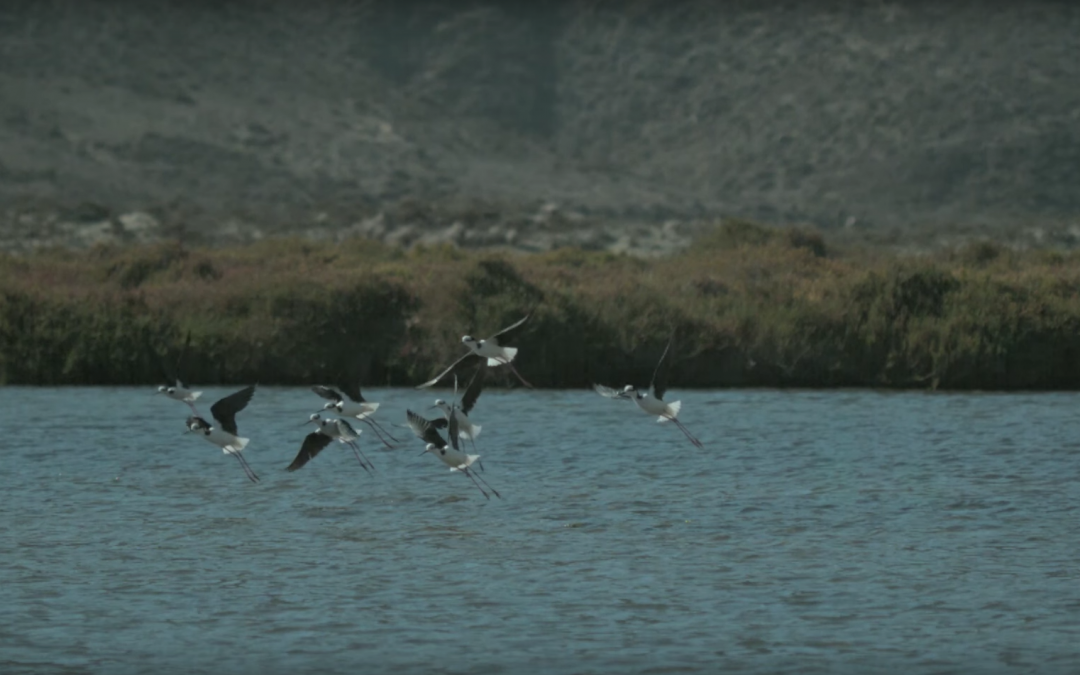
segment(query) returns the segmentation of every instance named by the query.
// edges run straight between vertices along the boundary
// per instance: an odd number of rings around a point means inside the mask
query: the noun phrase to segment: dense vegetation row
[[[9,384],[152,384],[162,380],[159,357],[174,361],[187,333],[192,336],[183,371],[197,385],[335,383],[345,373],[361,373],[366,385],[419,383],[462,352],[461,334],[487,335],[531,311],[534,317],[520,342],[519,370],[538,387],[584,387],[593,382],[645,384],[671,330],[678,331],[670,378],[679,387],[768,386],[834,387],[853,386],[979,389],[1072,388],[1080,383],[1080,255],[1051,251],[1016,252],[985,243],[931,255],[899,257],[870,252],[829,253],[819,235],[797,230],[776,230],[741,221],[727,221],[688,251],[659,260],[567,249],[546,253],[468,252],[448,247],[402,250],[360,238],[335,245],[282,239],[229,249],[187,248],[177,243],[76,252],[57,250],[0,259],[0,381]]]

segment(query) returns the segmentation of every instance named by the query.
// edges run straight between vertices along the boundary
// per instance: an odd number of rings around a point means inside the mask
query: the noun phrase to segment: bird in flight
[[[235,416],[247,406],[255,391],[254,384],[219,400],[211,406],[211,415],[216,424],[211,424],[198,415],[189,416],[186,423],[189,433],[199,433],[209,442],[221,448],[224,453],[236,457],[249,479],[254,483],[260,480],[241,454],[249,442],[249,438],[239,437]]]
[[[170,367],[162,356],[155,352],[159,366],[164,374],[164,378],[167,384],[158,387],[157,393],[163,394],[167,397],[185,403],[190,407],[193,414],[197,416],[198,412],[194,404],[201,395],[202,391],[194,391],[181,380],[179,375],[182,363],[191,341],[191,334],[188,330],[185,342],[174,367]]]
[[[448,424],[451,417],[455,418],[459,433],[459,439],[471,441],[475,452],[475,440],[483,427],[471,422],[468,416],[478,399],[483,387],[483,382],[487,368],[486,364],[481,363],[475,372],[460,401],[451,404],[442,399],[436,399],[432,408],[437,408],[443,412],[445,420]],[[439,429],[447,425],[440,424]],[[455,394],[457,389],[455,381]]]
[[[671,337],[658,363],[648,389],[644,391],[638,389],[633,385],[628,384],[621,391],[602,385],[594,384],[594,390],[601,395],[613,399],[632,399],[642,411],[651,415],[656,415],[658,423],[673,422],[697,448],[703,448],[703,444],[676,418],[681,410],[681,401],[668,402],[662,401],[667,389],[667,371],[666,358],[671,348],[674,336]]]
[[[336,388],[320,385],[312,387],[312,391],[329,402],[324,405],[323,410],[334,411],[345,417],[355,418],[367,424],[383,444],[390,448],[393,447],[387,438],[394,442],[399,441],[372,417],[378,409],[381,403],[367,401],[362,395],[359,381],[351,384],[340,385]]]
[[[353,451],[358,461],[364,469],[370,473],[374,470],[374,466],[359,448],[358,440],[362,432],[352,427],[346,420],[338,418],[324,418],[319,413],[310,415],[308,422],[313,423],[317,426],[317,433],[324,435],[332,439],[336,439],[343,444],[348,445]],[[305,458],[295,468],[299,468],[304,464],[315,454]],[[294,463],[302,458],[304,448],[302,444],[301,450]]]
[[[426,443],[424,452],[433,454],[450,467],[450,471],[459,471],[471,479],[474,484],[486,498],[490,499],[488,492],[481,486],[481,482],[494,494],[501,499],[501,495],[480,476],[471,470],[471,465],[479,460],[479,455],[461,453],[457,443],[459,431],[454,416],[448,421],[448,435],[451,440],[450,444],[441,436],[433,423],[411,410],[407,410],[407,420],[408,424],[416,436]]]
[[[531,384],[523,378],[512,363],[519,349],[507,345],[521,330],[532,314],[529,314],[512,325],[485,339],[477,339],[469,335],[462,336],[462,343],[470,350],[432,379],[416,387],[420,389],[427,388],[436,384],[457,369],[475,363],[486,363],[488,367],[507,366],[526,387],[533,388]]]

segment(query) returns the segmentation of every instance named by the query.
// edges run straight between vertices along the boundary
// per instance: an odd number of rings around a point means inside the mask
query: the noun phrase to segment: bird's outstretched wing
[[[311,387],[312,391],[321,397],[335,402],[339,402],[343,400],[342,395],[333,388],[321,385]]]
[[[461,366],[468,365],[477,360],[486,362],[487,361],[475,353],[470,351],[458,359],[447,368],[432,379],[416,387],[418,389],[428,388],[436,384],[445,377],[453,372]]]
[[[600,384],[594,384],[593,387],[596,392],[605,398],[614,399],[620,399],[627,400],[631,397],[622,390],[614,389]]]
[[[250,386],[227,396],[214,403],[211,407],[211,415],[219,424],[221,429],[233,435],[237,435],[237,428],[235,420],[235,415],[246,407],[255,392],[256,384]]]
[[[487,370],[487,362],[483,360],[476,370],[465,391],[462,396],[460,408],[466,415],[470,413],[481,393]]]
[[[416,387],[420,389],[431,387],[462,366],[470,365],[477,360],[485,364],[487,360],[471,351],[461,357],[447,368],[432,379]],[[486,339],[498,346],[504,346],[514,338],[531,316],[531,313],[520,320]]]
[[[657,365],[650,385],[653,391],[653,395],[656,399],[661,400],[667,388],[667,380],[668,368],[665,361],[674,340],[674,334],[672,334]]]
[[[459,427],[456,415],[450,414],[448,422],[448,431],[447,433],[450,443],[455,450],[459,450]]]
[[[323,449],[330,444],[333,439],[319,431],[315,431],[307,435],[304,440],[301,448],[294,460],[286,469],[290,472],[298,470],[317,455]]]
[[[340,391],[353,401],[359,403],[364,402],[364,399],[362,395],[359,380],[348,382],[342,382],[339,386]]]
[[[356,440],[360,434],[348,421],[339,418],[334,421],[341,438],[346,441]]]
[[[503,329],[487,339],[499,346],[505,346],[518,334],[531,316],[531,313],[512,325]]]
[[[426,443],[432,443],[441,448],[446,447],[447,443],[441,436],[432,422],[410,410],[407,410],[407,421],[414,434]]]
[[[183,362],[191,341],[191,334],[189,330],[186,335],[186,339],[174,364],[169,362],[167,352],[164,356],[156,350],[147,339],[145,344],[146,350],[152,355],[158,366],[165,385],[170,387],[174,386],[187,389],[181,378]]]
[[[185,383],[181,380],[181,376],[184,372],[183,368],[184,360],[189,348],[191,341],[191,333],[188,329],[183,346],[177,358],[176,364],[173,373],[173,378],[178,386],[183,389],[187,388]]]

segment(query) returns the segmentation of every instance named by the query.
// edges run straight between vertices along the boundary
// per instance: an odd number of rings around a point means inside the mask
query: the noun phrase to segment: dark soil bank
[[[1003,238],[1071,245],[1080,233],[1069,221],[1080,209],[1080,4],[1061,2],[736,2],[647,0],[626,2],[195,2],[66,1],[6,3],[0,13],[0,244],[11,251],[34,245],[187,238],[192,242],[245,241],[284,232],[331,238],[360,234],[406,244],[427,236],[469,247],[497,244],[538,251],[558,245],[661,252],[687,244],[694,223],[726,214],[868,232],[898,244],[918,231],[944,232],[959,225]]]

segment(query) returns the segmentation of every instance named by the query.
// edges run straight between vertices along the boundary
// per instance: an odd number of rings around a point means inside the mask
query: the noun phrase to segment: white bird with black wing
[[[703,444],[694,436],[688,430],[677,417],[681,409],[681,401],[675,401],[667,404],[662,398],[667,388],[667,369],[665,361],[672,344],[673,337],[668,343],[654,371],[653,377],[648,389],[644,391],[639,390],[633,385],[626,385],[621,392],[617,390],[601,385],[594,385],[594,389],[603,396],[614,399],[620,399],[629,398],[635,401],[639,408],[647,414],[656,415],[658,423],[673,422],[687,437],[695,447],[703,448]]]
[[[442,399],[436,399],[432,407],[441,410],[448,423],[451,418],[455,419],[459,432],[459,438],[473,443],[475,448],[475,440],[482,429],[481,425],[474,424],[468,417],[479,397],[483,387],[483,381],[488,367],[482,362],[477,369],[465,390],[459,403],[456,402],[452,404]],[[439,425],[440,429],[446,425]]]
[[[512,325],[485,339],[477,339],[469,335],[462,336],[462,342],[470,351],[432,379],[416,387],[419,389],[431,387],[460,367],[467,366],[477,362],[486,363],[488,367],[507,366],[526,387],[533,388],[531,384],[523,378],[514,366],[512,362],[516,356],[518,349],[507,345],[521,330],[530,317],[531,313]]]
[[[452,416],[448,423],[448,435],[451,440],[450,444],[441,436],[433,423],[411,410],[407,410],[407,420],[408,424],[416,436],[426,443],[425,453],[429,452],[437,456],[453,471],[458,471],[468,476],[485,497],[491,498],[481,485],[487,486],[495,495],[501,499],[501,495],[480,476],[471,470],[471,466],[480,459],[480,455],[461,453],[457,441],[459,432],[455,420]]]
[[[367,424],[386,447],[393,447],[385,438],[398,442],[394,437],[373,418],[374,413],[378,410],[380,403],[367,401],[362,395],[360,386],[357,382],[352,384],[341,385],[336,388],[320,385],[312,387],[312,391],[329,402],[324,405],[323,410],[334,411],[345,417],[354,418]]]
[[[181,366],[191,341],[191,334],[188,332],[185,342],[174,367],[169,367],[161,356],[155,352],[159,365],[165,377],[167,384],[158,387],[157,393],[163,394],[167,397],[187,404],[192,411],[193,415],[199,415],[193,403],[202,395],[202,391],[196,391],[185,385],[179,376]]]
[[[309,416],[309,422],[316,424],[318,431],[313,433],[324,435],[330,439],[335,439],[351,448],[358,461],[364,469],[370,473],[375,468],[361,451],[357,442],[362,432],[352,427],[346,420],[337,418],[325,418],[316,413]],[[310,434],[305,440],[300,452],[288,470],[292,471],[299,468],[317,454],[326,444],[324,444],[304,459],[304,448],[314,449],[321,439],[312,440],[309,445]],[[290,468],[295,464],[295,468]]]
[[[247,406],[255,391],[254,384],[219,400],[211,406],[211,415],[216,424],[212,425],[200,416],[194,415],[188,417],[187,422],[188,433],[198,433],[207,441],[221,448],[225,454],[230,454],[237,458],[251,482],[259,482],[258,478],[241,454],[249,442],[249,438],[239,437],[235,416]]]

